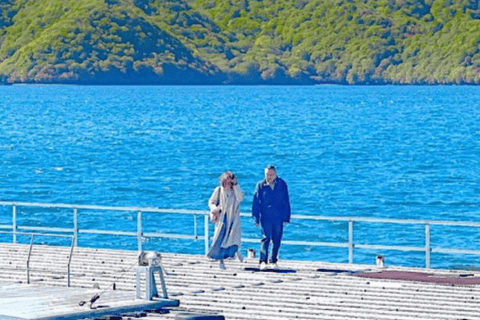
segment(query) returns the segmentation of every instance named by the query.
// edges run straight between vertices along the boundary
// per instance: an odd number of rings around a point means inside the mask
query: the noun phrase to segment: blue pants
[[[272,252],[271,256],[270,263],[276,263],[278,259],[278,254],[280,247],[282,237],[283,233],[283,222],[279,221],[273,222],[262,222],[262,235],[260,255],[260,262],[264,262],[267,263],[268,259],[268,251],[270,242],[274,243],[273,244]]]

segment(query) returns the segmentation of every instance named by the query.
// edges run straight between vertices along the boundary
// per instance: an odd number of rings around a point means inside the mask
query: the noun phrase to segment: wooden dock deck
[[[159,311],[151,310],[134,316],[149,320],[174,319],[184,312],[197,313],[220,314],[229,320],[276,319],[331,319],[335,320],[360,319],[480,319],[480,274],[464,271],[428,270],[409,268],[395,268],[377,269],[372,265],[356,265],[280,260],[281,271],[256,272],[257,260],[247,259],[242,263],[235,261],[226,261],[227,270],[220,271],[217,264],[200,255],[162,254],[162,264],[166,272],[165,278],[170,298],[180,300],[180,307],[167,307]],[[138,261],[137,251],[130,251],[75,248],[71,268],[71,286],[75,288],[96,289],[99,293],[108,288],[114,283],[117,291],[135,296],[135,268]],[[71,248],[35,245],[33,249],[30,264],[31,285],[67,287],[67,266]],[[29,246],[18,244],[0,244],[0,284],[26,284],[26,264]],[[133,315],[123,315],[124,319],[133,318]],[[3,292],[0,301],[8,298]]]

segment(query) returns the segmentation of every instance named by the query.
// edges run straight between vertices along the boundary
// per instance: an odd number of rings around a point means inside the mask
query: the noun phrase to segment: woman
[[[236,254],[241,263],[244,260],[239,250],[241,243],[241,231],[240,208],[240,204],[244,197],[243,192],[237,182],[237,179],[231,171],[226,171],[220,177],[220,186],[215,188],[210,198],[208,203],[210,210],[210,220],[215,223],[215,230],[211,248],[207,255],[208,257],[219,261],[219,269],[225,270],[224,258],[233,258]]]

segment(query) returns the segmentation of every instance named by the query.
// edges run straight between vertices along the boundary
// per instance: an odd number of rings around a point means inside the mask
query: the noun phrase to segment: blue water
[[[154,207],[207,210],[206,203],[222,172],[229,169],[235,172],[246,195],[241,211],[249,212],[255,183],[262,178],[264,165],[271,163],[277,166],[279,174],[289,185],[293,214],[463,221],[480,221],[479,199],[480,119],[480,89],[476,87],[375,86],[253,87],[160,87],[0,86],[0,200],[14,201]],[[357,243],[421,246],[425,243],[423,227],[357,223],[354,236]],[[347,223],[294,221],[285,230],[285,239],[333,242],[347,242]],[[432,247],[479,249],[480,235],[476,229],[432,226]],[[136,216],[119,212],[80,212],[79,222],[84,228],[135,230]],[[348,251],[343,248],[283,246],[280,258],[348,262]],[[71,211],[60,210],[19,208],[19,224],[72,227]],[[395,251],[355,250],[355,263],[373,263],[376,254],[385,254],[387,265],[424,266],[424,254]],[[182,232],[192,227],[192,219],[171,215],[151,215],[143,217],[149,226],[147,231]],[[203,242],[150,240],[144,246],[166,251],[203,253]],[[432,267],[450,268],[480,265],[480,257],[432,254]],[[84,236],[79,245],[136,249],[136,239],[114,239],[98,236]],[[259,237],[259,230],[252,227],[249,219],[242,220],[244,237]],[[0,208],[0,224],[11,224],[11,208]]]

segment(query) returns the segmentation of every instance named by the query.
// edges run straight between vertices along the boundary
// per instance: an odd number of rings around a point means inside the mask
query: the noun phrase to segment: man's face
[[[265,175],[267,182],[270,184],[276,179],[277,175],[276,176],[276,171],[271,169],[270,170],[266,170]]]

